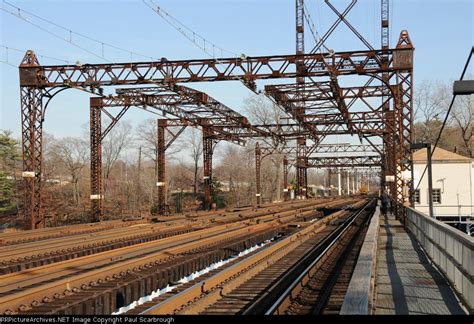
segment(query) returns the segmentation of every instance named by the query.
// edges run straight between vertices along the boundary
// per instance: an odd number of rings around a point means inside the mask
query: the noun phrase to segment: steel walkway
[[[379,231],[376,272],[374,310],[374,314],[466,314],[463,307],[445,279],[430,262],[414,238],[405,231],[402,224],[395,219],[393,215],[385,216],[381,214]]]

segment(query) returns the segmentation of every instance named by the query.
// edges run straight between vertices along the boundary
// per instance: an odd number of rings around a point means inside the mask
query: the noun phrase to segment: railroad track
[[[74,258],[0,276],[0,313],[8,314],[69,312],[73,307],[57,307],[61,305],[74,305],[75,314],[100,314],[115,311],[117,306],[145,295],[158,287],[171,283],[188,274],[206,267],[213,261],[238,253],[252,244],[257,244],[283,233],[288,233],[299,230],[299,226],[315,220],[319,223],[322,216],[317,210],[319,207],[356,205],[360,204],[354,197],[329,201],[306,201],[254,210],[232,212],[218,218],[213,215],[203,216],[211,226],[199,229],[194,227],[192,231],[160,239]],[[134,291],[121,291],[122,299],[118,297],[120,289],[131,289],[133,285]],[[101,305],[89,306],[99,300]],[[174,223],[175,227],[183,223]],[[137,223],[137,228],[143,227]]]
[[[296,271],[298,275],[274,303],[265,309],[265,314],[284,314],[297,315],[320,314],[338,314],[343,303],[344,297],[355,267],[360,250],[363,243],[370,219],[374,212],[375,200],[368,203],[364,208],[349,219],[339,232],[337,232],[319,247],[323,252],[307,266],[298,267]],[[260,304],[256,303],[252,309],[246,311],[246,313],[254,313],[262,304],[260,300]],[[289,279],[288,275],[282,279],[283,282]]]
[[[62,239],[67,236],[72,236],[84,234],[92,234],[113,229],[129,227],[136,224],[143,224],[146,220],[130,220],[126,221],[118,220],[102,221],[102,222],[79,224],[47,228],[25,231],[20,230],[11,232],[0,233],[0,247],[4,246],[51,239],[57,238]],[[215,211],[199,211],[191,213],[173,215],[169,216],[164,216],[160,221],[165,223],[172,224],[187,221],[190,219],[208,218],[219,217],[227,213],[236,211],[244,213],[258,209],[252,206],[232,209]],[[291,201],[272,204],[268,204],[262,205],[259,209],[272,209],[281,207],[287,205],[297,205],[302,203]]]
[[[0,274],[6,274],[57,262],[127,246],[142,243],[167,237],[181,234],[200,229],[200,227],[193,227],[184,225],[166,228],[159,226],[147,224],[139,224],[124,228],[115,229],[106,232],[76,236],[72,237],[65,242],[63,239],[46,240],[17,245],[13,245],[0,248]]]
[[[175,220],[154,224],[136,224],[125,227],[114,228],[93,233],[78,234],[69,236],[66,242],[63,237],[46,239],[27,243],[4,246],[0,248],[0,275],[19,271],[43,265],[75,258],[127,246],[146,242],[193,231],[222,224],[230,223],[246,219],[251,219],[296,210],[300,212],[311,211],[322,206],[334,208],[342,204],[347,203],[347,199],[336,199],[331,201],[306,201],[300,202],[282,203],[276,206],[270,206],[262,208],[251,208],[239,209],[234,211],[203,213],[198,217],[194,215],[184,215],[183,220]],[[58,230],[62,232],[63,228]]]
[[[218,223],[212,227],[158,240],[98,253],[52,264],[40,266],[36,268],[3,275],[0,286],[0,312],[7,313],[18,313],[33,311],[38,307],[53,302],[58,302],[62,299],[73,295],[84,297],[92,292],[91,288],[100,289],[101,285],[110,285],[112,281],[146,270],[155,266],[170,267],[173,262],[183,256],[192,253],[210,253],[218,250],[233,240],[233,245],[252,240],[257,243],[256,237],[264,241],[280,232],[291,223],[304,222],[320,215],[314,208],[318,203],[307,201],[307,206],[299,209],[280,212],[274,211],[266,215],[256,217],[244,221],[234,222],[222,225]],[[181,265],[175,265],[173,269],[182,273],[186,272],[182,265],[188,263],[182,260]],[[201,268],[208,262],[197,254],[195,262],[200,262]],[[200,268],[195,263],[192,268]],[[342,202],[335,200],[333,204]],[[243,217],[237,215],[238,220]]]
[[[0,247],[10,245],[57,238],[63,238],[67,236],[72,236],[84,234],[92,234],[97,232],[120,228],[125,228],[133,225],[146,223],[144,220],[130,220],[128,221],[116,220],[93,223],[80,224],[24,231],[20,230],[19,231],[0,233]],[[321,203],[335,201],[341,201],[340,196],[335,198],[313,199],[298,201],[291,201],[262,205],[259,207],[245,207],[214,211],[201,211],[190,213],[180,214],[169,216],[164,216],[160,221],[161,223],[172,224],[180,224],[194,220],[208,220],[220,218],[224,216],[239,215],[245,215],[249,213],[278,211],[289,207],[296,208],[307,206],[312,204],[316,201]]]
[[[84,234],[89,233],[94,233],[115,228],[125,227],[145,222],[142,220],[138,221],[106,221],[98,223],[91,223],[48,228],[25,231],[19,231],[0,233],[0,246],[10,245],[43,240],[54,238],[61,238],[67,236]]]
[[[180,235],[170,238],[172,242],[163,242],[162,248],[150,247],[150,251],[156,250],[148,254],[140,253],[136,250],[130,252],[119,249],[63,262],[57,264],[44,266],[29,270],[2,276],[2,283],[0,287],[0,302],[1,312],[8,313],[28,310],[31,306],[35,306],[65,297],[75,293],[84,293],[88,288],[108,283],[115,279],[121,278],[133,272],[137,273],[153,266],[168,265],[175,259],[181,256],[208,248],[216,249],[231,239],[240,239],[244,240],[251,236],[264,233],[263,229],[271,230],[267,224],[259,224],[250,231],[248,227],[233,228],[225,231],[221,228],[206,232],[191,238]],[[110,252],[115,252],[116,258],[109,256]]]
[[[177,255],[171,260],[143,267],[138,271],[129,271],[88,286],[74,292],[46,302],[36,304],[31,308],[20,310],[17,314],[23,315],[42,314],[84,314],[88,315],[99,314],[110,314],[135,301],[154,292],[176,284],[182,279],[210,265],[234,256],[238,253],[267,240],[277,236],[279,232],[248,235],[243,239],[231,239],[190,252]]]
[[[346,236],[354,225],[356,220],[360,221],[363,212],[368,206],[367,202],[359,212],[340,211],[332,214],[322,220],[312,223],[296,233],[269,246],[259,252],[205,278],[197,281],[172,296],[164,296],[143,305],[135,309],[130,313],[149,314],[218,314],[267,313],[265,309],[273,307],[268,302],[276,301],[283,297],[282,293],[287,289],[289,284],[294,283],[303,268],[312,264],[315,258],[321,261],[326,260],[338,244],[334,243]]]

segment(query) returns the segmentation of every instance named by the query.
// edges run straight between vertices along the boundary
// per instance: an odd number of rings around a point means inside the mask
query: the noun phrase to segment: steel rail
[[[18,270],[40,266],[43,259],[49,259],[48,263],[61,261],[89,254],[94,254],[103,251],[143,242],[124,244],[120,246],[100,249],[103,245],[119,244],[131,240],[135,241],[145,237],[160,235],[171,236],[166,233],[175,232],[178,236],[179,231],[188,232],[227,223],[260,217],[271,214],[280,213],[297,209],[300,213],[312,210],[324,204],[334,205],[340,203],[340,198],[330,201],[309,201],[282,205],[275,208],[261,208],[243,211],[241,210],[216,214],[208,214],[197,217],[196,222],[190,223],[188,219],[170,223],[146,224],[138,224],[125,228],[118,228],[100,232],[96,235],[86,234],[73,236],[65,243],[63,238],[56,238],[7,246],[0,249],[0,265],[12,269],[11,265],[15,264],[14,268]],[[64,258],[61,255],[76,254],[85,249],[98,250],[85,253],[81,255]],[[267,221],[273,218],[267,216],[259,221]],[[12,270],[6,271],[2,273],[15,272]],[[279,214],[276,216],[283,216],[286,214]],[[128,233],[125,237],[123,232]],[[153,240],[162,239],[158,237]]]
[[[54,282],[42,281],[43,284],[30,286],[25,289],[15,289],[14,283],[10,285],[8,290],[3,289],[2,296],[0,298],[0,313],[29,307],[29,304],[41,302],[46,297],[52,298],[56,294],[62,294],[80,289],[82,285],[87,285],[101,281],[106,281],[115,275],[120,276],[132,271],[137,271],[148,264],[155,264],[169,260],[174,256],[188,251],[192,251],[207,246],[215,245],[232,237],[234,238],[256,233],[274,228],[267,223],[254,225],[253,228],[244,227],[234,230],[232,234],[228,232],[216,235],[214,233],[203,238],[186,243],[180,242],[172,246],[158,251],[148,256],[124,261],[119,258],[109,258],[110,265],[106,265],[98,268],[93,267],[84,272],[79,272],[69,276],[64,275],[58,278],[53,278]],[[24,272],[31,276],[35,273],[35,269]],[[62,268],[68,261],[59,263]]]
[[[53,238],[63,237],[67,235],[78,235],[97,232],[117,228],[121,228],[145,222],[141,220],[137,221],[129,221],[125,222],[121,220],[113,220],[111,221],[105,221],[101,223],[90,223],[75,225],[64,226],[31,230],[0,233],[0,247],[6,246],[19,243],[24,243],[39,240],[43,240]]]
[[[17,307],[28,308],[30,303],[40,303],[44,298],[58,296],[68,291],[75,290],[82,286],[97,282],[128,271],[135,271],[148,264],[155,264],[160,261],[165,262],[175,255],[207,246],[214,245],[234,237],[272,230],[279,228],[303,215],[314,213],[314,208],[306,207],[310,209],[302,212],[298,210],[275,213],[260,218],[261,222],[257,220],[247,220],[218,226],[207,229],[160,240],[100,253],[94,255],[82,257],[76,260],[70,260],[21,272],[21,276],[27,276],[23,281],[23,289],[19,289],[18,283],[22,281],[17,274],[5,275],[1,277],[3,282],[10,277],[10,284],[4,285],[1,290],[0,303],[2,312],[13,311]],[[171,242],[159,251],[143,256],[144,247],[148,246],[152,249],[158,247],[160,242]],[[197,239],[188,243],[181,241],[186,237],[193,236]],[[123,253],[131,250],[135,251],[131,256]],[[96,263],[90,264],[93,260],[101,262],[98,269]],[[222,233],[224,228],[231,228],[230,232]],[[200,234],[206,238],[198,238]],[[43,274],[40,279],[37,274]],[[112,262],[111,266],[106,264]],[[122,259],[127,256],[127,260]]]
[[[312,224],[300,231],[239,262],[207,279],[194,285],[166,300],[140,313],[140,315],[149,314],[169,314],[182,313],[186,314],[195,312],[186,311],[187,304],[192,304],[200,310],[217,299],[225,293],[232,290],[235,285],[263,270],[270,264],[282,258],[289,253],[295,248],[313,236],[325,227],[325,221],[332,220],[345,212],[341,211],[333,214]],[[205,301],[198,300],[203,296],[207,297]]]
[[[103,231],[96,233],[89,233],[82,235],[72,236],[66,241],[62,238],[56,238],[48,240],[44,240],[33,242],[21,243],[0,248],[0,264],[7,262],[9,257],[16,257],[16,259],[21,257],[30,256],[33,252],[38,254],[46,252],[51,253],[56,247],[58,251],[66,249],[70,246],[74,247],[85,246],[89,243],[100,240],[112,240],[115,238],[120,238],[125,239],[138,233],[150,233],[157,232],[160,230],[169,229],[162,226],[149,224],[143,224],[138,227],[122,228],[114,229],[110,231]]]
[[[106,265],[113,261],[117,262],[128,259],[144,257],[157,251],[162,251],[204,239],[210,237],[216,237],[223,234],[228,234],[233,231],[246,230],[249,226],[243,222],[230,225],[217,226],[212,228],[179,235],[173,237],[161,239],[153,242],[148,242],[82,257],[58,263],[44,265],[36,268],[8,274],[1,276],[0,293],[5,293],[11,290],[20,288],[27,289],[34,284],[45,282],[56,279],[59,277],[69,276]]]
[[[129,221],[125,222],[121,220],[112,220],[98,223],[89,223],[56,227],[44,228],[32,230],[20,231],[4,233],[0,233],[0,248],[16,244],[22,244],[41,240],[58,239],[62,239],[66,236],[85,235],[87,234],[127,227],[138,224],[143,224],[144,220],[136,221]],[[188,217],[205,217],[210,218],[218,216],[227,215],[230,211],[199,211],[194,214],[179,214],[175,216],[166,216],[165,224],[174,224],[173,222],[187,221]],[[265,208],[271,210],[284,206],[298,206],[301,204],[307,204],[310,202],[294,201],[286,201],[288,202],[275,203],[262,205],[258,210]],[[243,207],[235,210],[242,213],[257,211],[256,207]],[[316,200],[317,201],[326,201],[326,199]]]
[[[305,260],[302,260],[297,264],[285,276],[281,278],[269,289],[265,295],[261,296],[259,300],[256,301],[253,306],[249,308],[242,314],[251,314],[263,303],[265,298],[272,294],[272,291],[276,290],[287,282],[292,282],[275,302],[266,310],[265,315],[271,315],[277,313],[279,308],[292,294],[298,285],[302,285],[303,280],[309,275],[309,273],[315,266],[328,252],[331,249],[338,243],[340,239],[361,214],[375,201],[372,199],[365,204],[365,206],[355,213],[349,218],[337,229],[327,237],[307,255],[307,258],[314,257],[314,253],[318,253],[317,257],[300,273],[296,279],[290,280],[288,279],[294,275],[295,270],[299,269],[301,265]]]

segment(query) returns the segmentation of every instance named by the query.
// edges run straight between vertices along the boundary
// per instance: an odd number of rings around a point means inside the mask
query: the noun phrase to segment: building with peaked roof
[[[471,219],[474,215],[474,210],[473,206],[474,198],[473,185],[474,181],[474,166],[473,159],[437,147],[434,152],[432,159],[433,189],[433,210],[436,217],[448,221],[456,221],[460,217],[464,219]],[[428,203],[428,177],[426,173],[419,184],[421,176],[427,164],[427,154],[426,149],[421,149],[413,153],[414,173],[414,188],[419,187],[415,192],[414,198],[416,209],[426,214],[429,214]]]

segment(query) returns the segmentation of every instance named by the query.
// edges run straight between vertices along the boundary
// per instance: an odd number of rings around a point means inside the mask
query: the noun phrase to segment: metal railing
[[[463,300],[471,313],[473,312],[474,302],[474,289],[473,284],[474,262],[473,248],[474,246],[474,238],[448,225],[434,219],[429,218],[428,216],[412,208],[406,208],[407,218],[406,226],[416,238],[434,264],[440,269]]]
[[[461,218],[470,217],[474,217],[474,205],[442,205],[434,204],[433,208],[434,212],[434,217],[463,217]],[[416,203],[414,208],[420,212],[428,214],[428,210],[429,206],[425,204],[420,204]]]

